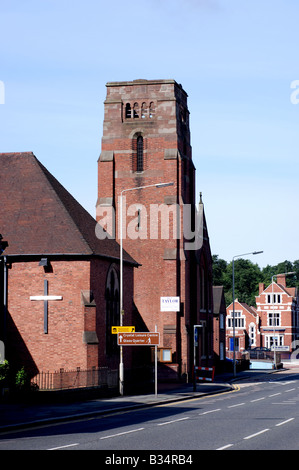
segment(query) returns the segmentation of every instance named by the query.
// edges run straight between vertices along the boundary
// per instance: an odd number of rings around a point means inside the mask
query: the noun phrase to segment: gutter
[[[91,258],[99,258],[111,260],[119,263],[120,261],[119,257],[114,257],[109,255],[101,254],[96,254],[92,253],[88,254],[84,253],[22,253],[18,254],[9,254],[4,257],[7,258],[19,259],[26,258],[40,258],[44,257],[55,258],[63,258],[67,257],[72,258],[82,258],[82,257],[86,259]],[[124,263],[137,267],[141,266],[141,264],[135,261],[124,260],[123,259]],[[0,255],[0,260],[2,257]]]

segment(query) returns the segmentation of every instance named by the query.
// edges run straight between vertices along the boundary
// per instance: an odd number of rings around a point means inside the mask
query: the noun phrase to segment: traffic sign
[[[122,333],[127,332],[135,332],[135,326],[112,326],[111,329],[111,333],[114,334]]]
[[[128,333],[124,332],[118,334],[118,345],[123,346],[158,346],[160,342],[160,334],[156,332],[136,332]]]

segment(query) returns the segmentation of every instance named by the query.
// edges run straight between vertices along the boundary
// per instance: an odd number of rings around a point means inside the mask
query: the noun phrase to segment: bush
[[[3,360],[5,361],[2,363],[0,363],[0,387],[4,386],[6,383],[8,379],[9,369],[9,364],[7,360]]]
[[[28,375],[25,370],[23,366],[16,374],[15,384],[18,391],[24,391],[28,389],[30,384],[29,385],[29,380]]]

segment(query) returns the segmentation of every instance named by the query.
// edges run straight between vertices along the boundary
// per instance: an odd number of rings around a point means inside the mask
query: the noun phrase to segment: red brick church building
[[[84,370],[106,366],[117,369],[118,359],[115,337],[111,338],[111,327],[118,322],[119,289],[119,245],[113,240],[99,240],[95,234],[96,221],[85,210],[30,152],[0,154],[0,191],[1,195],[0,216],[1,234],[8,244],[1,257],[1,312],[0,339],[5,343],[5,357],[16,367],[24,366],[33,378],[38,372],[80,369]],[[124,252],[124,275],[126,282],[126,294],[124,300],[130,322],[133,309],[133,271],[137,264],[130,255]]]
[[[213,364],[213,315],[212,260],[202,198],[197,206],[195,199],[195,168],[193,164],[186,91],[173,80],[138,80],[131,82],[107,83],[101,152],[98,162],[98,176],[97,221],[88,213],[30,152],[0,154],[1,171],[0,176],[0,232],[9,245],[0,256],[0,338],[4,343],[7,358],[30,372],[32,378],[37,372],[105,367],[117,370],[119,362],[119,349],[116,336],[111,334],[111,326],[120,325],[120,199],[122,195],[123,249],[123,325],[134,325],[137,331],[158,331],[160,335],[159,356],[159,375],[164,378],[190,377],[194,359],[194,325],[200,325],[196,350],[196,364],[206,366]],[[124,347],[124,362],[126,370],[152,363],[151,348]],[[177,299],[176,309],[162,308],[162,300]],[[105,234],[101,228],[105,223],[105,211],[114,217]]]
[[[134,272],[134,303],[147,331],[159,331],[161,340],[161,361],[167,361],[167,370],[177,377],[190,373],[193,363],[193,324],[201,324],[196,364],[209,365],[213,359],[213,314],[212,265],[208,234],[202,201],[200,200],[196,221],[195,182],[195,167],[192,160],[192,154],[187,96],[182,86],[173,80],[137,80],[129,82],[117,82],[107,83],[107,94],[104,106],[104,118],[101,154],[98,163],[98,186],[97,219],[102,223],[108,220],[107,214],[115,215],[115,223],[107,223],[107,229],[119,242],[121,236],[120,225],[122,220],[123,228],[122,236],[125,249],[141,266]],[[178,310],[161,311],[162,297],[176,297],[180,300]],[[193,240],[190,232],[199,231],[197,240]],[[120,203],[124,208],[120,214]]]

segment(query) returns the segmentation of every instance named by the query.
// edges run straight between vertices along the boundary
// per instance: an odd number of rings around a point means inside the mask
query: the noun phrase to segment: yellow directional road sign
[[[111,329],[112,334],[124,333],[128,333],[135,332],[135,326],[112,326]]]

